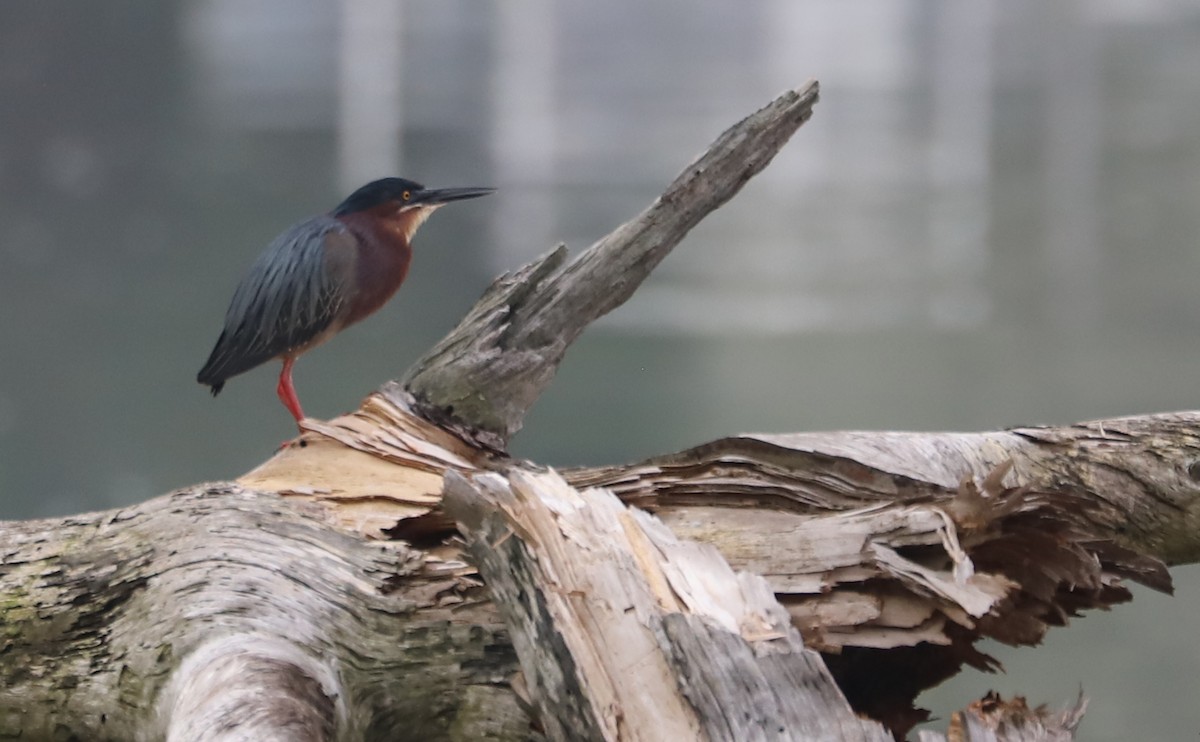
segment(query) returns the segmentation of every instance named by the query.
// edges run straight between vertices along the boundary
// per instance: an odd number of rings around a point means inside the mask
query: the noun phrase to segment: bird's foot
[[[277,452],[295,446],[302,448],[307,447],[307,442],[303,437],[307,431],[305,429],[302,424],[303,418],[297,418],[297,422],[298,434],[295,438],[284,441],[277,450]]]

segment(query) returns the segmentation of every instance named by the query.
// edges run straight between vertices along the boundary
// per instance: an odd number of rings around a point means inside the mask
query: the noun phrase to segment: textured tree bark
[[[327,509],[302,500],[224,483],[181,491],[131,508],[54,521],[3,524],[0,658],[0,737],[36,740],[235,739],[260,740],[392,739],[401,727],[409,739],[526,739],[529,720],[502,683],[516,670],[515,657],[495,610],[461,563],[442,560],[397,541],[371,541],[332,527]]]
[[[609,530],[534,514],[528,481],[541,479],[503,459],[469,461],[417,434],[428,424],[376,396],[359,413],[332,422],[237,483],[197,487],[127,509],[52,521],[3,524],[0,620],[0,732],[25,738],[172,739],[527,739],[533,714],[550,734],[546,698],[597,705],[597,686],[575,683],[575,695],[546,692],[536,670],[587,668],[562,643],[531,641],[524,695],[512,686],[522,625],[505,614],[526,605],[512,594],[570,596],[584,613],[622,604],[599,600],[604,572],[579,589],[488,562],[488,549],[505,557],[523,541],[543,550],[552,535],[583,539],[602,568],[620,564],[657,602],[658,615],[634,622],[673,672],[684,718],[711,714],[697,738],[746,738],[711,710],[747,708],[707,689],[721,673],[681,658],[720,646],[710,659],[716,668],[762,643],[785,645],[773,655],[805,657],[763,592],[782,603],[807,646],[821,650],[856,707],[901,728],[914,685],[931,681],[913,669],[951,674],[961,661],[985,662],[971,647],[981,635],[1028,643],[1081,608],[1124,600],[1123,575],[1163,589],[1170,585],[1158,559],[1194,562],[1198,539],[1172,521],[1193,518],[1197,412],[984,434],[851,433],[730,439],[632,466],[569,471],[565,478],[578,487],[604,484],[637,509],[617,510],[609,497],[554,484],[552,494],[604,514]],[[490,592],[447,536],[453,528],[437,510],[441,469],[452,473],[448,507],[459,517]],[[737,573],[707,552],[697,567],[671,553],[683,539],[713,545]],[[839,696],[822,667],[804,661],[799,688]],[[594,663],[613,662],[631,635],[620,627],[589,655]],[[463,491],[507,489],[525,498],[500,509]],[[956,459],[992,476],[975,485],[953,484]],[[845,708],[830,701],[816,723],[837,729]],[[365,460],[422,477],[363,475]],[[564,569],[563,548],[532,561],[539,569]],[[687,585],[698,573],[708,590],[725,581],[737,589],[712,595]],[[636,662],[608,672],[610,686],[622,687]],[[595,617],[566,625],[588,637],[601,628]],[[770,629],[733,617],[749,603]],[[627,549],[613,539],[613,519],[634,534]],[[997,718],[996,702],[962,717]],[[993,460],[1021,462],[1019,466],[987,469]],[[615,713],[602,703],[592,719]],[[746,599],[746,584],[766,584]],[[1029,725],[1049,722],[1030,711]],[[864,698],[864,674],[875,683]]]
[[[885,741],[891,737],[881,726],[857,719],[837,689],[817,653],[805,648],[798,632],[763,580],[750,572],[735,573],[714,548],[679,540],[653,516],[627,507],[605,490],[577,491],[552,472],[537,474],[516,469],[506,477],[486,473],[469,482],[456,474],[448,476],[445,506],[468,537],[468,549],[506,619],[550,739],[725,740],[825,739]]]
[[[1170,589],[1164,564],[1196,561],[1200,412],[978,434],[843,433],[736,437],[631,465],[550,472],[506,457],[504,447],[584,326],[621,303],[697,221],[733,195],[812,113],[816,84],[788,93],[727,131],[647,210],[569,263],[563,248],[496,282],[456,329],[398,382],[387,384],[353,413],[330,421],[307,420],[303,437],[236,482],[201,485],[128,508],[58,520],[0,524],[0,736],[22,739],[154,740],[879,739],[902,733],[921,717],[911,706],[916,693],[969,665],[989,666],[974,644],[983,637],[1030,644],[1080,610],[1129,599],[1124,579]],[[1084,703],[1056,714],[986,698],[955,718],[954,739],[1070,739]]]

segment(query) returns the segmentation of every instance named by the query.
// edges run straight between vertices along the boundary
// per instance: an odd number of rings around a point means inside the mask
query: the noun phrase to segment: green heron
[[[329,214],[303,220],[276,237],[252,266],[235,291],[225,317],[223,331],[197,379],[217,395],[230,378],[277,358],[283,363],[277,387],[279,398],[299,424],[304,416],[290,376],[296,357],[381,308],[403,283],[411,261],[413,235],[434,210],[449,202],[491,194],[491,188],[427,189],[415,182],[400,178],[384,178],[358,188]]]

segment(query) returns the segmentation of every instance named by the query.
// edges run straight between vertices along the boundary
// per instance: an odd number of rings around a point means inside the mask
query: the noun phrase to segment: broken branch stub
[[[721,134],[704,154],[682,171],[661,196],[640,214],[599,241],[568,264],[563,247],[494,282],[468,315],[447,337],[408,370],[399,386],[414,394],[424,415],[493,450],[502,450],[521,427],[526,413],[550,382],[567,349],[586,326],[626,301],[661,260],[707,215],[731,199],[746,182],[765,167],[800,126],[807,121],[819,96],[816,80],[789,91]],[[387,395],[398,390],[393,384],[380,390]]]

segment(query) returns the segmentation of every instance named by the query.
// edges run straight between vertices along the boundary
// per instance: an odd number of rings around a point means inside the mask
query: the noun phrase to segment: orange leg
[[[285,356],[276,392],[280,400],[293,416],[298,424],[305,417],[292,382],[291,373],[295,358]]]

